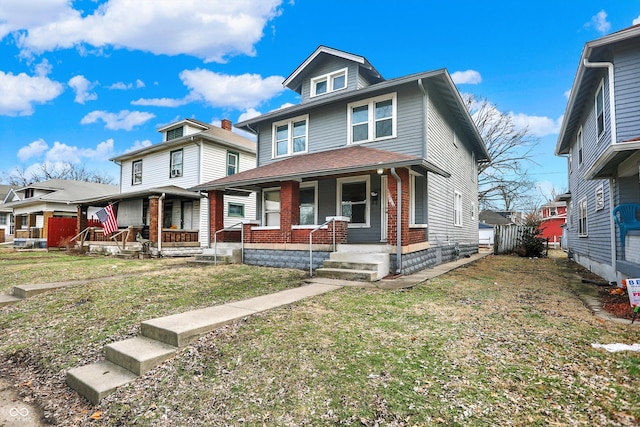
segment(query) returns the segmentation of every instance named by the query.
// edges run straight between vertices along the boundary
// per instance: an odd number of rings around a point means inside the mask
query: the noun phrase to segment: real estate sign
[[[627,292],[629,297],[630,303],[632,307],[640,307],[640,277],[635,279],[626,279],[627,288]]]

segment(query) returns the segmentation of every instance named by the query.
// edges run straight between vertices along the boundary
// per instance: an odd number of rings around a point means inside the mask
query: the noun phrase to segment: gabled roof
[[[123,154],[109,159],[117,163],[134,158],[138,158],[144,155],[176,148],[191,143],[196,140],[201,140],[252,154],[256,154],[256,143],[246,138],[224,129],[211,125],[207,129],[201,132],[182,136],[182,137],[159,143]],[[175,122],[174,124],[165,128],[175,127]],[[193,121],[191,118],[187,120]]]
[[[107,184],[94,183],[83,181],[53,179],[51,180],[35,183],[18,189],[18,191],[23,191],[30,188],[47,191],[47,193],[42,195],[31,197],[23,200],[7,203],[3,206],[8,207],[31,205],[45,202],[60,203],[73,203],[77,200],[84,198],[89,194],[96,196],[104,196],[112,194],[117,194],[120,186]]]
[[[196,127],[205,130],[210,128],[213,126],[198,120],[190,118],[186,118],[177,122],[174,122],[157,129],[159,133],[160,132],[164,132],[166,130],[174,128],[178,126],[187,124],[193,127]]]
[[[374,81],[383,81],[384,79],[365,57],[349,53],[321,45],[283,82],[283,86],[291,89],[299,93],[302,82],[302,77],[307,69],[312,68],[318,60],[324,56],[329,55],[341,58],[360,64],[361,72],[365,74]]]
[[[442,98],[453,115],[456,121],[456,131],[464,134],[474,149],[478,161],[489,161],[490,157],[483,140],[478,130],[449,74],[445,68],[428,72],[419,73],[380,82],[355,91],[341,91],[329,97],[319,97],[302,104],[280,109],[237,123],[236,127],[253,132],[257,123],[268,121],[275,121],[300,114],[304,111],[334,103],[343,103],[350,99],[357,98],[363,98],[367,96],[373,96],[376,92],[393,90],[399,86],[409,84],[423,84],[430,83]]]
[[[511,224],[512,222],[511,220],[496,212],[488,210],[485,210],[480,212],[478,217],[480,222],[493,225],[502,225]]]
[[[382,168],[415,166],[448,177],[450,174],[421,158],[399,153],[370,148],[360,145],[353,145],[348,147],[320,152],[295,156],[252,169],[196,186],[190,189],[196,191],[219,190],[234,188],[246,188],[289,180],[315,178],[364,172]]]
[[[614,45],[640,36],[640,24],[639,24],[586,43],[582,52],[565,112],[555,150],[556,155],[568,154],[578,127],[581,122],[585,109],[591,106],[593,102],[592,98],[597,81],[601,78],[604,69],[586,67],[584,62],[610,61],[610,48]]]

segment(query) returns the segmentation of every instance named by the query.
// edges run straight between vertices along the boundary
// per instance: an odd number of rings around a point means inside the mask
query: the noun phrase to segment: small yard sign
[[[637,315],[640,310],[640,278],[636,278],[634,279],[626,279],[627,292],[628,294],[631,306],[634,307],[634,314],[632,319],[632,323],[633,323]]]

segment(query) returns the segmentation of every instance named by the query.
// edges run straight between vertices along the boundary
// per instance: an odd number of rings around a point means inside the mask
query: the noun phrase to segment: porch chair
[[[613,210],[614,219],[620,230],[620,238],[622,247],[625,247],[625,242],[626,232],[629,230],[640,230],[640,204],[630,203],[626,204],[617,205]]]

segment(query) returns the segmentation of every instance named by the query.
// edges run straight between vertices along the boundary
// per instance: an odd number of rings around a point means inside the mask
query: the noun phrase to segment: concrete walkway
[[[310,278],[306,280],[307,284],[303,286],[253,298],[149,320],[141,323],[141,336],[110,344],[105,347],[105,360],[93,364],[71,369],[67,372],[67,384],[88,400],[95,404],[121,386],[133,381],[139,376],[175,355],[177,351],[193,342],[203,335],[221,326],[254,314],[332,291],[346,286],[365,287],[375,287],[383,289],[397,289],[411,287],[488,255],[490,252],[483,252],[410,275],[384,279],[378,282],[358,282],[325,278]]]

